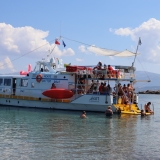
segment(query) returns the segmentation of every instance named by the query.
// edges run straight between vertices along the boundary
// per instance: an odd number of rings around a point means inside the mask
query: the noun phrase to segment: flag
[[[138,45],[141,45],[142,44],[141,39],[140,37],[139,40]]]
[[[60,43],[57,38],[55,41],[55,44],[60,45]]]
[[[66,47],[66,45],[62,39],[63,46]]]

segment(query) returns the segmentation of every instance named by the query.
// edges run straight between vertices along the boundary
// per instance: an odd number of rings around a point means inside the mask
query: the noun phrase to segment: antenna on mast
[[[139,38],[138,45],[137,46],[135,55],[134,60],[132,64],[132,67],[134,67],[135,60],[137,55],[139,44],[140,46],[142,44],[140,36]]]

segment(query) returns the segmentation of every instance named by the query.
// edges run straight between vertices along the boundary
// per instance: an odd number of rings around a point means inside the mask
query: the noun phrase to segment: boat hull
[[[0,104],[2,105],[11,106],[20,107],[35,108],[52,109],[68,110],[83,111],[83,110],[87,111],[100,112],[105,112],[105,111],[108,107],[108,105],[101,105],[85,104],[76,104],[72,103],[58,102],[48,102],[36,101],[24,100],[6,99],[4,100],[5,99],[0,99],[1,103]],[[9,102],[10,100],[10,104]],[[7,100],[7,103],[6,101]]]
[[[108,107],[109,105],[110,107],[112,103],[111,102],[112,97],[108,96],[109,97],[98,95],[83,95],[73,100],[69,100],[63,99],[59,100],[46,98],[34,98],[32,101],[30,97],[19,97],[13,98],[1,97],[0,100],[0,105],[14,106],[23,107],[40,108],[57,109],[67,110],[71,110],[84,111],[82,110],[88,111],[99,112],[103,112],[103,114]],[[117,109],[113,106],[112,105],[112,110],[114,111]]]

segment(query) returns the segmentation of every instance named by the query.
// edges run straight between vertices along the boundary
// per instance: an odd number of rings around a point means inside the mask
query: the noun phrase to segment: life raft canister
[[[42,75],[40,74],[36,76],[36,81],[40,83],[42,79]]]

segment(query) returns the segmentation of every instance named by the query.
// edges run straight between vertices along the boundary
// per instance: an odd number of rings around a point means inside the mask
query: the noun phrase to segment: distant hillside
[[[136,79],[137,81],[140,80],[144,80],[148,81],[146,80],[151,80],[151,82],[138,82],[135,84],[136,91],[140,91],[153,90],[160,90],[160,74],[153,73],[149,72],[140,71],[136,71]]]

